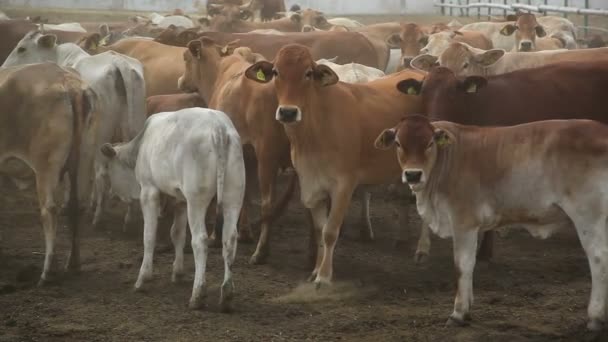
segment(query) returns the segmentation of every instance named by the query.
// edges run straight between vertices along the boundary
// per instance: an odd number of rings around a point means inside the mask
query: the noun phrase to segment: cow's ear
[[[500,34],[504,35],[505,36],[511,36],[516,30],[516,26],[512,24],[507,24],[500,30]]]
[[[484,77],[476,76],[470,76],[466,78],[465,78],[462,84],[462,87],[466,93],[477,93],[479,90],[487,85],[487,81]]]
[[[57,36],[53,34],[47,34],[40,37],[37,42],[39,46],[43,47],[44,48],[52,48],[54,47],[57,40]]]
[[[100,148],[101,151],[103,155],[109,158],[114,158],[116,155],[116,151],[110,143],[104,143]]]
[[[493,50],[484,51],[486,52],[474,56],[473,59],[476,63],[484,67],[488,67],[499,61],[504,55],[505,51],[501,49],[491,49]]]
[[[416,56],[415,58],[411,60],[410,65],[412,67],[419,70],[424,71],[430,71],[431,68],[437,64],[438,57],[427,54],[423,54],[423,55]]]
[[[202,41],[200,40],[192,40],[194,41],[190,41],[187,46],[190,52],[195,58],[200,59],[201,57]]]
[[[262,83],[267,83],[271,81],[274,75],[273,71],[274,65],[267,61],[260,61],[250,66],[245,72],[245,76],[250,79],[257,82]]]
[[[298,24],[301,23],[302,17],[299,13],[295,13],[290,16],[291,21],[292,21]]]
[[[111,33],[110,29],[108,24],[104,23],[105,24],[101,24],[98,28],[98,32],[99,30],[100,35],[104,37],[110,35]]]
[[[423,82],[412,78],[404,80],[403,80],[398,83],[396,87],[401,92],[408,95],[420,95]]]
[[[540,25],[539,25],[535,27],[535,30],[537,37],[541,38],[546,36],[546,32],[542,26]]]
[[[84,50],[91,51],[96,51],[100,43],[101,37],[99,33],[94,33],[85,39],[83,46]]]
[[[436,128],[433,135],[433,139],[436,145],[441,148],[446,146],[452,143],[452,139],[450,135],[448,132],[442,129],[438,128]]]
[[[400,34],[396,33],[392,33],[389,37],[388,36],[385,42],[391,49],[399,49],[402,42],[402,40]]]
[[[336,84],[339,80],[339,76],[329,67],[325,65],[317,65],[314,69],[313,74],[315,80],[320,82],[322,86],[328,86]]]
[[[396,131],[395,127],[390,129],[385,129],[376,139],[374,143],[374,147],[377,149],[384,150],[390,149],[395,143],[396,135]]]

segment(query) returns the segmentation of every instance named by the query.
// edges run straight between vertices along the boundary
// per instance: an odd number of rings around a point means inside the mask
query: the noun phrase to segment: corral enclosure
[[[120,230],[124,207],[114,202],[97,232],[85,226],[82,239],[83,267],[80,275],[64,277],[60,283],[43,288],[36,288],[44,249],[35,190],[18,191],[7,181],[0,187],[0,341],[489,341],[580,341],[591,340],[585,330],[586,310],[590,289],[588,264],[574,231],[564,231],[546,240],[533,239],[527,232],[515,231],[497,240],[496,257],[491,263],[477,263],[475,275],[475,301],[471,326],[462,328],[445,328],[444,324],[452,309],[455,290],[451,241],[434,238],[429,263],[416,266],[413,257],[421,223],[414,207],[391,197],[383,188],[373,191],[372,218],[377,238],[375,242],[365,243],[358,240],[360,202],[354,201],[345,222],[335,257],[335,282],[333,288],[317,291],[305,282],[310,270],[308,263],[308,223],[297,193],[276,227],[271,242],[271,256],[267,265],[253,266],[246,262],[256,246],[240,243],[234,270],[236,290],[235,313],[220,314],[217,300],[223,269],[220,249],[211,249],[207,274],[209,284],[208,307],[201,311],[189,311],[186,306],[190,293],[194,268],[191,254],[186,254],[186,280],[176,286],[170,280],[173,252],[168,235],[170,219],[160,223],[160,245],[155,256],[155,275],[146,293],[132,292],[143,252],[140,219],[126,234]],[[26,6],[5,11],[10,15],[42,14],[68,21],[82,21],[76,8],[87,8],[87,17],[95,21],[93,9],[104,10],[103,20],[122,20],[128,14],[106,10],[170,11],[177,7],[187,10],[196,9],[192,1],[82,0],[23,1],[1,0],[3,6]],[[403,13],[431,13],[435,15],[411,17],[412,22],[450,21],[451,17],[438,17],[429,0],[417,0],[422,6],[414,10],[411,0],[384,1],[344,0],[299,0],[303,7],[317,8],[332,14],[356,14],[365,23],[410,19],[397,15]],[[65,257],[69,243],[67,228],[59,229],[57,252],[61,262]],[[594,0],[591,7],[608,8],[607,1]],[[405,244],[395,245],[396,236],[407,236]],[[403,225],[399,224],[399,211],[407,213]],[[596,25],[606,26],[604,18],[595,20]],[[584,2],[571,0],[571,7]],[[57,8],[49,12],[38,7]],[[591,336],[601,341],[605,336]]]
[[[388,14],[429,14],[438,13],[439,9],[433,6],[434,0],[286,0],[287,7],[297,3],[304,8],[313,8],[318,9],[328,14],[354,14],[358,15],[367,14],[375,15]],[[110,9],[123,10],[156,11],[168,11],[178,8],[188,11],[194,11],[206,4],[206,0],[178,0],[174,1],[156,0],[100,0],[96,1],[84,0],[0,0],[0,6],[15,6],[84,9],[95,9],[106,10]],[[519,2],[532,5],[545,4],[563,6],[564,0],[552,0],[514,1],[510,0],[506,3]],[[589,8],[608,8],[608,1],[602,0],[589,0]],[[570,0],[567,6],[585,8],[585,0]],[[465,0],[457,1],[449,1],[445,3],[458,3],[465,4]],[[487,2],[503,3],[503,1],[484,1]]]

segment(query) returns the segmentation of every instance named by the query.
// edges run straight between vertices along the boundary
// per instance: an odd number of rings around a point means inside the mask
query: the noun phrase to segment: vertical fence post
[[[466,10],[466,16],[469,17],[469,8],[468,6]],[[470,0],[466,0],[467,7],[469,4],[470,2]]]
[[[589,17],[588,14],[585,14],[584,17],[584,24],[585,28],[584,29],[584,34],[586,38],[588,34],[589,21]],[[588,9],[589,7],[589,0],[585,0],[585,8]]]
[[[487,13],[488,17],[487,21],[490,21],[491,19],[491,12],[492,8],[490,7],[488,7]],[[493,0],[488,0],[491,5],[492,1]]]
[[[544,4],[547,5],[548,4],[548,0],[544,0]],[[544,11],[543,14],[545,17],[547,15],[547,11]]]
[[[444,16],[445,16],[445,7],[442,6],[441,9],[441,15]],[[441,4],[444,4],[445,2],[445,0],[441,0]]]
[[[507,10],[505,9],[503,12],[504,17],[506,18],[507,14]],[[503,0],[503,4],[506,5],[507,5],[507,0]]]
[[[569,0],[564,0],[564,6],[567,7],[569,6]],[[563,15],[564,18],[567,18],[568,17],[568,13],[566,11]]]
[[[453,9],[451,6],[449,9],[449,16],[453,16]],[[450,1],[450,4],[453,4],[453,1]]]

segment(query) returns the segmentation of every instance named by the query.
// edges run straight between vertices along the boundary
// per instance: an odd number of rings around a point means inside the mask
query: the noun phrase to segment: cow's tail
[[[224,222],[223,198],[228,160],[228,154],[231,153],[231,142],[225,129],[220,129],[215,137],[215,142],[217,154],[217,173],[216,178],[217,186],[216,201],[217,199],[216,212],[215,235],[217,242],[221,241]]]
[[[146,95],[145,82],[143,74],[143,69],[135,68],[126,61],[124,55],[114,59],[114,64],[120,74],[120,78],[119,82],[122,82],[121,88],[124,89],[127,108],[127,125],[126,129],[128,133],[128,139],[134,137],[143,127],[147,117],[146,102]]]
[[[280,217],[286,209],[295,191],[296,186],[298,178],[295,170],[289,179],[287,188],[285,192],[281,198],[277,200],[276,205],[272,209],[267,215],[263,215],[260,219],[252,223],[252,227],[257,227],[264,223],[270,224]]]

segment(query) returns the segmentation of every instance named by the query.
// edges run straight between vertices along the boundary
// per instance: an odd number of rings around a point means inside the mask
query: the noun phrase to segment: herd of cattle
[[[79,269],[79,225],[87,203],[97,226],[110,193],[126,203],[125,227],[132,220],[132,206],[139,202],[144,219],[144,257],[135,288],[140,289],[151,276],[158,217],[168,209],[174,214],[171,236],[175,249],[172,280],[182,277],[186,226],[190,226],[196,274],[189,306],[196,309],[203,304],[207,252],[210,244],[222,245],[225,269],[220,302],[227,311],[234,293],[231,270],[238,240],[251,239],[250,226],[262,226],[251,264],[264,263],[269,254],[270,225],[284,210],[297,184],[303,205],[309,210],[314,268],[309,279],[319,286],[332,280],[334,251],[342,224],[355,190],[362,186],[364,236],[373,240],[369,211],[370,194],[364,187],[403,182],[409,185],[424,223],[415,258],[420,261],[430,253],[430,232],[452,238],[459,286],[449,324],[465,325],[473,300],[472,279],[476,256],[491,257],[492,230],[516,225],[544,238],[560,227],[574,227],[588,258],[592,280],[588,329],[600,330],[607,319],[608,271],[608,188],[602,185],[608,174],[608,114],[608,103],[603,98],[608,88],[608,50],[598,38],[583,44],[575,25],[566,18],[519,13],[506,18],[463,25],[455,22],[424,25],[394,22],[366,25],[347,18],[328,18],[319,11],[295,7],[286,12],[283,1],[209,1],[206,16],[194,20],[179,10],[167,16],[134,17],[127,23],[72,23],[51,25],[35,19],[0,19],[0,102],[5,109],[0,116],[0,152],[4,162],[16,157],[34,170],[46,246],[41,285],[52,277],[58,214],[64,200],[73,238],[67,269]],[[258,182],[261,199],[260,221],[247,224],[250,184]],[[288,167],[293,167],[285,193],[277,197],[277,180]],[[216,228],[208,235],[206,223],[207,208],[215,201]],[[19,180],[23,168],[4,173]]]

